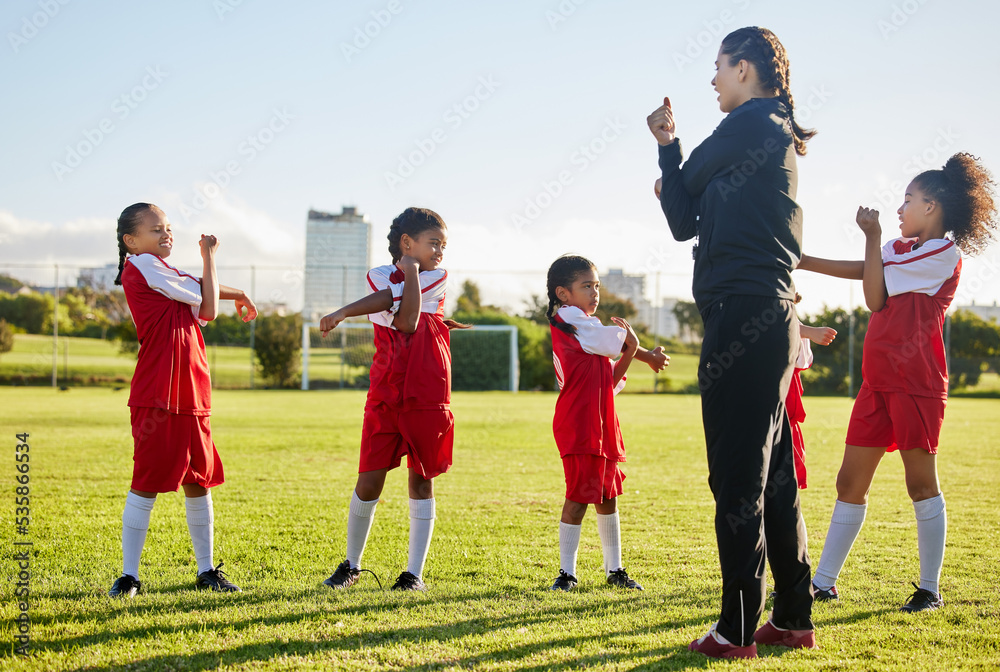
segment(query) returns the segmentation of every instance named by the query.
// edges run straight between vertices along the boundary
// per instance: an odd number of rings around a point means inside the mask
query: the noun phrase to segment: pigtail
[[[145,213],[157,207],[148,203],[136,203],[123,210],[117,221],[117,237],[119,252],[119,272],[113,284],[120,286],[122,282],[121,280],[124,268],[125,259],[128,251],[123,239],[124,235],[134,235]]]
[[[951,233],[954,241],[965,253],[973,255],[981,253],[995,237],[997,226],[997,208],[994,200],[996,185],[989,170],[985,168],[977,157],[967,153],[958,153],[950,157],[942,169],[926,171],[914,178],[914,182],[928,199],[937,202],[943,211],[943,224],[946,231]]]
[[[123,273],[125,260],[127,251],[122,240],[119,237],[118,247],[119,245],[119,262],[118,273],[114,281],[115,286],[121,286],[122,282],[121,278]]]
[[[547,294],[549,301],[546,316],[551,325],[569,335],[575,335],[577,330],[573,325],[557,320],[555,317],[556,309],[562,305],[556,294],[556,288],[561,287],[567,288],[572,285],[578,273],[594,269],[594,264],[583,257],[571,255],[564,255],[556,260],[549,268],[547,276]]]
[[[788,111],[794,147],[797,155],[802,156],[806,154],[807,150],[805,143],[817,133],[816,129],[804,129],[794,121],[794,103],[790,87],[790,66],[785,49],[774,33],[765,28],[753,27],[745,27],[732,32],[722,42],[722,53],[729,56],[731,64],[745,59],[754,65],[763,87],[774,92],[779,101],[783,103]]]

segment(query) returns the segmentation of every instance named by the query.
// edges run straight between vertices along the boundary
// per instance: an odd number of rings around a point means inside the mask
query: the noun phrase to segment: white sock
[[[151,512],[155,502],[155,498],[145,498],[130,492],[127,496],[122,519],[122,537],[123,573],[139,579],[139,562],[149,526]]]
[[[946,537],[947,522],[945,502],[942,493],[935,497],[913,503],[917,524],[920,565],[920,588],[930,591],[939,594],[939,581],[943,563]]]
[[[560,559],[560,569],[570,575],[576,577],[578,549],[581,533],[582,525],[574,525],[560,522],[559,533]]]
[[[612,514],[596,514],[599,535],[602,543],[604,562],[605,575],[622,568],[622,559],[619,516],[617,511]]]
[[[824,590],[828,590],[834,586],[850,551],[860,531],[866,516],[867,504],[851,504],[837,500],[831,519],[831,524],[827,534],[821,558],[814,576],[814,584]]]
[[[349,508],[347,531],[347,546],[346,559],[350,562],[350,566],[355,569],[360,569],[362,557],[373,522],[376,506],[379,502],[378,498],[368,501],[361,500],[354,491]]]
[[[422,500],[409,499],[410,513],[410,530],[408,564],[407,571],[417,577],[421,579],[432,536],[436,509],[434,498]]]
[[[198,568],[198,575],[214,568],[213,558],[214,538],[214,512],[211,493],[207,492],[204,496],[196,497],[185,497],[186,518],[193,545]]]

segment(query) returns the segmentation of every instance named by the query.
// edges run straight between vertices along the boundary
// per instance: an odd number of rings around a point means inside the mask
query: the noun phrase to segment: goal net
[[[367,389],[369,385],[369,372],[374,355],[373,328],[370,322],[343,322],[323,338],[316,323],[304,323],[302,333],[302,389]],[[476,325],[472,329],[451,331],[452,373],[452,389],[456,391],[477,391],[496,390],[517,391],[519,382],[519,367],[517,343],[517,327],[510,325]]]

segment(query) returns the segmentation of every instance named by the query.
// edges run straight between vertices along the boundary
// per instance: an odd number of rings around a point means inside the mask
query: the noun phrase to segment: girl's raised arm
[[[216,236],[202,235],[199,243],[203,260],[203,271],[201,283],[202,302],[199,311],[199,318],[206,321],[212,321],[218,316],[219,302],[219,288],[215,258],[215,254],[219,244]]]
[[[879,214],[877,210],[868,209],[862,206],[858,210],[856,221],[866,236],[864,270],[863,275],[863,289],[867,307],[874,312],[881,310],[885,305],[888,295],[886,287],[882,256],[881,231],[878,219]]]
[[[323,337],[347,318],[372,314],[386,311],[392,308],[393,302],[392,291],[388,288],[370,294],[323,317],[320,322],[320,330]]]

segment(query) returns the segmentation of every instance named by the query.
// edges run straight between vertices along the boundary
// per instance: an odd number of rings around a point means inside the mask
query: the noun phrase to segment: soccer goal
[[[324,338],[320,335],[318,323],[304,323],[302,330],[302,364],[301,389],[367,389],[369,385],[369,370],[374,356],[373,327],[370,322],[343,322]],[[476,325],[470,330],[451,330],[452,374],[452,389],[458,391],[506,390],[516,393],[519,384],[518,331],[515,325]]]

